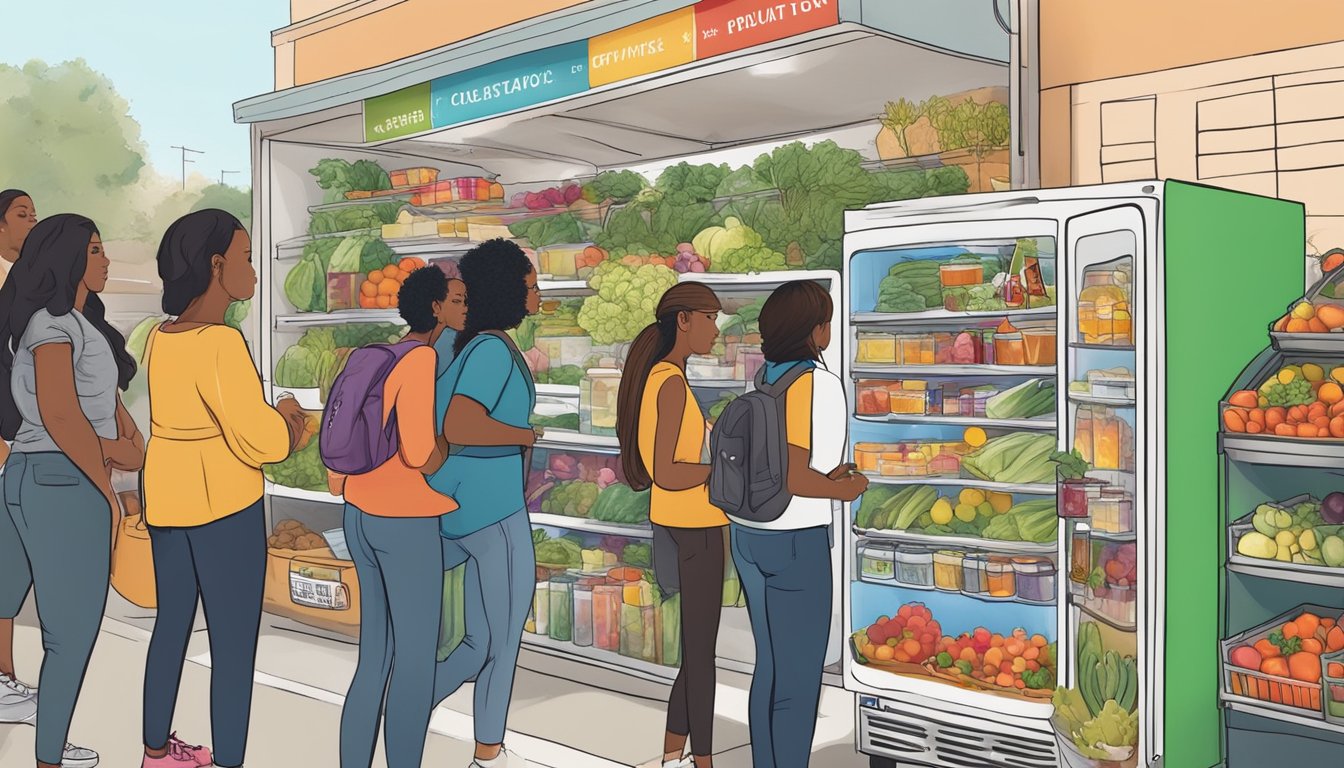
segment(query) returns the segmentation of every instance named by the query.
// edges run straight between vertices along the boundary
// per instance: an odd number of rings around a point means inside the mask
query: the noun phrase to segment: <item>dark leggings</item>
[[[673,734],[690,736],[693,755],[712,755],[716,676],[716,645],[720,621],[725,563],[724,527],[707,528],[666,528],[677,548],[677,560],[681,599],[682,661],[668,702],[667,731]]]
[[[198,594],[203,605],[207,626],[211,663],[210,712],[215,765],[231,767],[242,766],[248,731],[257,642],[263,597],[266,562],[266,530],[262,500],[244,510],[202,526],[179,528],[149,527],[155,571],[158,611],[146,661],[143,726],[144,745],[160,750],[168,741],[185,657],[194,624]]]

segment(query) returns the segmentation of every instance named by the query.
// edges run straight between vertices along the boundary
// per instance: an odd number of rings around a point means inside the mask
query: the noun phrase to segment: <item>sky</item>
[[[232,0],[216,3],[199,0],[141,0],[135,3],[111,3],[95,0],[38,0],[5,4],[0,62],[17,66],[36,58],[53,64],[81,57],[109,79],[130,105],[130,114],[140,123],[148,160],[160,174],[178,179],[181,171],[180,154],[173,145],[204,151],[186,168],[218,182],[221,170],[240,172],[223,176],[233,186],[250,186],[248,128],[233,122],[232,103],[273,89],[274,62],[270,32],[289,24],[289,0]]]

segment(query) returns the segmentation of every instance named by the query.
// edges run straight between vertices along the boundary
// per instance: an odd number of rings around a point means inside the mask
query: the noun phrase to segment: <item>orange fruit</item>
[[[373,297],[361,294],[359,298],[359,304],[360,308],[369,309],[376,308],[376,297]]]
[[[1275,322],[1272,330],[1276,332],[1282,332],[1286,331],[1289,320],[1288,316],[1285,315]]]
[[[382,270],[373,270],[368,275],[368,281],[376,285],[382,282],[385,277]]]
[[[390,297],[390,308],[397,308],[399,305],[399,296],[395,294]]]
[[[391,307],[390,301],[392,299],[386,295],[379,295],[376,299],[377,308],[384,309]]]
[[[374,283],[366,279],[361,285],[360,291],[362,296],[369,297],[376,297],[378,294],[378,286]]]
[[[401,271],[409,273],[419,268],[420,264],[417,264],[417,260],[412,257],[404,257],[399,261],[397,266]]]
[[[1296,318],[1290,318],[1286,325],[1286,331],[1289,333],[1306,333],[1311,331],[1307,321]]]
[[[1344,400],[1344,389],[1338,384],[1334,382],[1324,382],[1317,393],[1320,402],[1330,405]]]
[[[389,296],[397,294],[400,288],[400,284],[394,280],[388,279],[378,284],[377,289],[379,295]]]
[[[1316,316],[1327,328],[1332,329],[1344,327],[1344,308],[1337,305],[1329,304],[1322,304],[1316,308]]]
[[[1303,612],[1295,621],[1299,631],[1300,636],[1304,638],[1309,638],[1315,635],[1317,629],[1320,625],[1320,618],[1314,614],[1307,612]]]
[[[1316,333],[1327,333],[1331,329],[1318,317],[1313,317],[1307,321],[1308,325],[1308,331]]]
[[[884,644],[884,645],[877,647],[873,657],[882,661],[891,661],[894,657],[894,649]]]
[[[402,269],[399,269],[396,279],[400,282],[403,282],[409,277],[410,271]]]
[[[388,278],[396,278],[399,274],[399,270],[397,266],[393,265],[385,266],[382,271],[384,276]]]

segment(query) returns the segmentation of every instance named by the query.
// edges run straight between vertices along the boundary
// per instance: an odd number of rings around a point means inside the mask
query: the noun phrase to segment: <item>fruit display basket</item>
[[[1050,700],[1054,693],[1054,689],[1039,689],[1006,687],[987,680],[981,680],[971,676],[948,670],[939,669],[935,663],[929,661],[924,664],[927,674],[940,680],[971,689],[1019,699],[1024,698],[1036,700]]]
[[[1308,583],[1322,583],[1344,578],[1344,535],[1344,526],[1318,522],[1319,512],[1304,523],[1297,511],[1305,505],[1318,511],[1323,503],[1307,493],[1283,501],[1263,503],[1253,511],[1232,522],[1227,528],[1229,563],[1241,567],[1270,568],[1286,572],[1285,577]],[[1269,514],[1278,516],[1274,519],[1267,519]],[[1299,552],[1290,551],[1295,544]]]
[[[1224,694],[1224,700],[1241,700],[1255,705],[1301,716],[1323,719],[1322,686],[1317,668],[1315,681],[1296,679],[1287,675],[1273,674],[1232,663],[1233,652],[1247,646],[1254,648],[1263,641],[1267,642],[1284,624],[1307,612],[1319,617],[1328,617],[1337,624],[1342,612],[1336,608],[1304,604],[1270,621],[1221,642]],[[1319,658],[1313,662],[1319,666]]]
[[[1344,650],[1324,654],[1321,659],[1325,700],[1325,720],[1333,724],[1344,725]]]
[[[867,657],[862,650],[862,645],[866,640],[866,635],[863,630],[852,634],[849,639],[849,648],[854,660],[859,664],[883,670],[895,674],[920,677],[930,677],[932,673],[923,665],[910,662],[902,662],[894,660],[886,660]]]
[[[1307,291],[1303,298],[1293,303],[1284,315],[1271,324],[1270,334],[1274,347],[1283,352],[1328,353],[1344,353],[1344,269],[1344,250],[1334,249],[1322,257],[1323,278]]]

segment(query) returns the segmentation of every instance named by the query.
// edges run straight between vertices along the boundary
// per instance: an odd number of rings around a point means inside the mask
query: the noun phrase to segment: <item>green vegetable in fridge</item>
[[[300,260],[288,273],[284,282],[284,291],[287,298],[296,310],[303,312],[326,312],[327,286],[327,274],[330,264],[330,258],[343,241],[338,238],[321,238],[305,245]]]
[[[648,181],[641,175],[632,171],[625,170],[621,171],[608,171],[600,173],[591,181],[581,187],[584,200],[595,204],[610,200],[617,203],[627,202],[635,198],[641,191],[649,186]]]
[[[636,542],[625,546],[621,554],[621,561],[626,565],[639,568],[652,568],[652,560],[651,545],[646,542]]]
[[[662,664],[670,666],[679,666],[681,661],[681,594],[677,593],[663,601],[658,609],[660,613],[662,630],[662,654],[659,660]]]
[[[377,342],[386,343],[394,342],[400,339],[404,328],[398,325],[390,323],[357,323],[332,327],[329,331],[330,335],[330,343],[333,348],[354,348]],[[306,338],[315,331],[324,329],[313,329],[304,334]]]
[[[599,489],[596,483],[581,481],[570,481],[557,484],[541,501],[541,511],[546,514],[585,518],[589,516],[591,510],[599,498]]]
[[[232,302],[226,310],[225,319],[225,324],[240,331],[243,322],[246,318],[250,311],[251,305],[251,300],[243,300]]]
[[[1056,445],[1055,436],[1048,434],[1015,433],[993,439],[974,452],[963,457],[961,467],[979,479],[996,482],[1029,484],[1036,483],[1048,483],[1054,481],[1055,469],[1050,459]]]
[[[581,546],[568,537],[558,539],[547,539],[535,545],[535,559],[538,564],[557,566],[568,568],[576,568],[581,566]]]
[[[732,172],[727,164],[692,164],[683,161],[667,168],[659,175],[653,186],[665,195],[661,204],[675,207],[708,202],[716,198],[719,186]]]
[[[636,334],[652,320],[658,298],[678,281],[677,274],[666,266],[646,265],[631,267],[606,260],[596,268],[589,284],[596,294],[585,299],[578,316],[578,323],[592,338],[595,344],[604,345],[633,340]]]
[[[1075,731],[1071,732],[1074,744],[1083,755],[1090,758],[1109,760],[1115,757],[1113,751],[1105,748],[1123,748],[1136,746],[1138,741],[1138,712],[1126,712],[1116,701],[1107,701],[1098,715],[1083,724]]]
[[[345,200],[345,193],[352,191],[379,191],[393,188],[388,174],[374,162],[367,160],[360,160],[353,163],[338,159],[322,159],[309,173],[317,178],[317,185],[326,191],[324,202],[330,203]]]
[[[727,198],[752,194],[771,189],[769,183],[758,177],[751,166],[743,166],[724,177],[715,191],[715,198]]]
[[[320,354],[300,345],[294,345],[287,350],[276,363],[274,374],[276,385],[281,387],[304,388],[314,388],[318,386],[315,367]]]
[[[403,204],[399,202],[383,202],[359,206],[347,206],[312,212],[308,231],[310,235],[318,236],[367,230],[378,229],[384,224],[394,223]]]
[[[954,664],[955,667],[961,674],[969,676],[973,674],[973,668],[970,662],[963,660],[957,660]]]
[[[928,259],[902,261],[891,267],[879,285],[879,294],[876,310],[880,312],[912,312],[943,306],[943,289],[939,275],[939,262]],[[918,295],[923,300],[922,305],[912,294]]]
[[[319,492],[327,490],[327,471],[322,462],[318,446],[320,441],[314,437],[306,446],[279,463],[263,466],[263,472],[268,479],[281,486]]]
[[[709,271],[736,274],[745,274],[785,270],[787,266],[786,257],[763,246],[753,247],[749,246],[729,250],[720,254],[715,258],[711,259]]]
[[[734,217],[727,217],[722,226],[710,226],[697,233],[692,240],[694,251],[709,259],[711,268],[720,271],[729,271],[722,268],[716,267],[716,263],[729,252],[741,249],[750,249],[754,252],[769,249],[765,248],[761,235]]]
[[[444,572],[443,609],[437,661],[442,662],[457,648],[465,636],[465,564]],[[544,535],[544,531],[534,531],[539,532]]]
[[[569,212],[554,215],[525,219],[509,226],[510,231],[515,237],[527,239],[533,248],[541,248],[557,244],[570,244],[584,242],[586,237],[577,219]]]
[[[1032,379],[991,396],[986,403],[986,417],[993,419],[1027,419],[1054,412],[1056,403],[1055,382],[1051,379]]]
[[[725,392],[711,405],[707,413],[707,421],[711,424],[715,423],[729,403],[736,399],[737,395],[730,392]]]
[[[381,269],[396,261],[395,253],[378,237],[370,235],[356,235],[344,238],[331,256],[327,271],[331,273],[367,273],[376,269]]]
[[[1044,543],[1056,540],[1058,525],[1056,502],[1050,499],[1024,502],[1013,507],[1006,513],[989,518],[988,522],[983,531],[983,538],[998,540]]]
[[[591,511],[591,517],[599,521],[622,524],[639,524],[647,521],[649,512],[649,491],[635,491],[628,486],[621,483],[614,483],[602,490]]]
[[[949,652],[942,652],[937,655],[936,660],[938,666],[943,669],[947,669],[953,667],[954,661]]]
[[[534,426],[550,429],[572,431],[578,431],[579,427],[579,416],[575,413],[568,413],[555,416],[545,416],[539,415],[533,416],[531,421]]]
[[[675,205],[664,201],[652,215],[650,222],[652,230],[668,240],[679,244],[683,242],[693,242],[693,238],[705,229],[719,224],[722,220],[714,206],[707,203],[690,203],[683,205]]]
[[[874,484],[869,486],[860,497],[858,506],[855,515],[855,525],[860,528],[866,529],[873,528],[872,523],[876,514],[897,492],[896,487],[892,486]]]
[[[1068,452],[1054,451],[1050,457],[1050,461],[1057,465],[1057,473],[1061,479],[1082,479],[1091,468],[1090,464],[1084,459],[1080,451],[1074,449]]]

